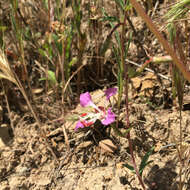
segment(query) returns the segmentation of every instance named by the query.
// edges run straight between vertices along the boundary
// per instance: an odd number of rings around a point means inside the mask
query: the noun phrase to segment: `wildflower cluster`
[[[103,125],[108,125],[114,122],[115,120],[115,115],[112,111],[111,108],[106,109],[105,107],[101,106],[96,106],[93,102],[91,96],[89,92],[87,92],[80,95],[80,104],[82,107],[86,107],[88,106],[92,107],[94,111],[93,112],[85,113],[81,114],[77,123],[75,129],[76,130],[80,128],[88,127],[92,125],[97,121],[95,120],[100,120]],[[108,102],[110,98],[110,97],[116,94],[117,90],[117,88],[110,88],[105,91],[105,95]]]

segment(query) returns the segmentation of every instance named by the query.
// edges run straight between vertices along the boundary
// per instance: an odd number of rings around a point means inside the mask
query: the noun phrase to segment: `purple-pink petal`
[[[109,108],[107,112],[107,115],[105,119],[100,122],[104,125],[108,125],[114,122],[115,120],[115,115],[111,110],[111,108]]]
[[[89,92],[87,92],[80,95],[80,103],[82,107],[85,107],[92,103],[92,101],[91,96]]]
[[[75,127],[75,131],[80,128],[84,128],[84,125],[80,122],[82,121],[78,121]]]
[[[108,88],[105,92],[105,93],[107,100],[109,100],[111,96],[115,95],[117,92],[117,88]]]

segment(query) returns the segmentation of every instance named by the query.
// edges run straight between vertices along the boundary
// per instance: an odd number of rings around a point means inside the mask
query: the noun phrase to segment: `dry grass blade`
[[[70,150],[70,147],[68,137],[65,126],[63,125],[62,127],[65,139],[65,142],[67,146],[67,149]]]
[[[167,13],[165,16],[168,20],[168,22],[169,24],[179,19],[187,17],[189,11],[190,1],[190,0],[182,0],[180,1],[174,5],[172,7]]]
[[[30,108],[31,112],[37,123],[39,128],[41,137],[46,140],[45,141],[47,146],[54,157],[56,161],[58,161],[56,156],[54,152],[48,142],[45,131],[42,129],[42,125],[39,118],[38,117],[36,113],[33,108],[33,107],[28,98],[23,86],[22,85],[19,79],[16,74],[14,74],[10,67],[7,59],[6,58],[5,54],[0,49],[0,78],[3,78],[8,80],[12,82],[18,87],[25,99],[29,108]]]
[[[18,84],[15,78],[14,74],[11,69],[5,55],[2,51],[1,49],[0,51],[0,78],[3,78],[8,80],[12,82],[17,85],[18,85]]]

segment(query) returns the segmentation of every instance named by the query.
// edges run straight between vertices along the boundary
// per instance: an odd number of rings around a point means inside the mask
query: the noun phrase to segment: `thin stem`
[[[140,183],[144,190],[146,189],[142,180],[142,177],[140,175],[139,171],[138,171],[135,159],[133,152],[133,148],[132,141],[130,137],[130,130],[129,131],[127,134],[127,138],[128,140],[130,153],[134,169],[138,178]],[[126,100],[126,124],[127,122],[126,128],[129,129],[130,129],[130,125],[129,116],[128,98],[128,81],[129,83],[128,68],[126,64],[125,71],[125,78],[126,86],[125,90]]]
[[[125,10],[124,14],[124,18],[122,27],[121,40],[121,70],[126,69],[124,70],[125,76],[125,80],[126,86],[125,91],[126,99],[125,103],[126,101],[126,128],[129,129],[130,129],[129,112],[128,92],[129,80],[128,70],[128,66],[129,65],[125,64],[125,46],[124,42],[125,30],[125,25],[127,18],[127,14]],[[137,168],[136,162],[135,159],[133,152],[133,146],[132,141],[130,137],[130,130],[127,134],[127,138],[128,140],[130,153],[132,161],[133,166],[139,181],[141,185],[144,190],[146,189],[144,184],[142,180],[142,178]]]
[[[180,177],[179,182],[179,189],[182,190],[183,186],[182,177],[182,170],[183,164],[182,157],[181,153],[182,155],[182,139],[183,141],[182,132],[182,108],[180,105],[180,143],[179,150],[180,148],[179,153],[180,164],[179,177]]]
[[[62,40],[62,55],[60,57],[60,66],[61,70],[62,82],[62,104],[63,106],[62,111],[64,114],[65,108],[64,100],[65,96],[65,92],[64,90],[66,80],[65,82],[66,79],[67,81],[67,77],[65,77],[65,70],[66,70],[68,66],[69,65],[65,64],[66,60],[65,55],[65,46],[66,40],[65,40],[66,38],[64,33],[64,36]],[[63,9],[61,24],[64,26],[65,29],[65,16],[66,4],[66,0],[64,0],[63,3],[62,7]],[[68,74],[67,72],[66,74]],[[60,26],[61,28],[61,25]]]

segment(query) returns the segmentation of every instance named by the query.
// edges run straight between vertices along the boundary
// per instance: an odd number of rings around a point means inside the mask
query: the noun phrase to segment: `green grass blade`
[[[145,155],[142,160],[140,165],[139,170],[140,175],[142,175],[144,169],[148,164],[152,162],[153,161],[149,161],[148,163],[148,160],[153,151],[155,147],[152,147]]]

